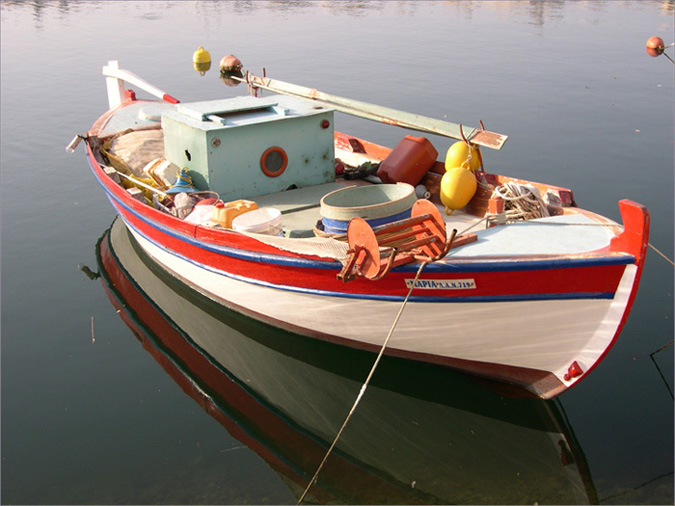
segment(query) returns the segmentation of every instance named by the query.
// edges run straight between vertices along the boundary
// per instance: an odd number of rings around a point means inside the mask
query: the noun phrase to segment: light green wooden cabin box
[[[216,191],[224,201],[255,197],[285,190],[292,186],[303,187],[331,182],[335,180],[333,133],[333,110],[317,106],[311,101],[284,96],[276,95],[262,98],[246,97],[178,104],[176,108],[162,115],[166,159],[181,167],[187,167],[195,188]]]

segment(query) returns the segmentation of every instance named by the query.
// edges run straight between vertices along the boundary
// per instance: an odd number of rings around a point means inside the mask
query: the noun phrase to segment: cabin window
[[[285,171],[288,163],[288,158],[286,153],[281,147],[273,146],[266,150],[261,157],[260,164],[263,173],[269,177],[277,177]]]

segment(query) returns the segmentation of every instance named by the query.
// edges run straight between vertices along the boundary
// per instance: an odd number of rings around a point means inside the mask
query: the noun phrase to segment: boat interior
[[[281,213],[282,233],[285,238],[303,238],[326,237],[346,241],[345,231],[323,228],[322,199],[340,189],[382,185],[377,169],[395,151],[332,130],[332,111],[315,107],[311,110],[303,110],[287,97],[274,96],[254,109],[247,100],[230,105],[231,100],[178,105],[160,102],[133,101],[108,113],[95,124],[88,137],[92,150],[107,174],[145,203],[188,220],[190,215],[176,213],[176,200],[183,184],[189,189],[194,211],[203,204],[254,202],[254,209],[273,208]],[[440,188],[446,165],[435,158],[414,188],[415,198],[425,198],[435,204],[443,218],[447,231],[457,230],[457,238],[448,257],[569,254],[593,251],[607,246],[616,233],[617,223],[605,220],[605,227],[583,227],[603,219],[578,208],[571,191],[567,189],[476,171],[477,188],[467,205],[449,212],[442,201]],[[323,114],[331,124],[332,138],[328,142],[318,131],[316,139],[308,138],[314,152],[282,155],[295,160],[304,157],[304,166],[290,179],[268,174],[260,161],[262,169],[238,168],[254,138],[265,137],[267,128],[272,138],[280,136],[273,128],[305,132],[307,127],[301,122]],[[521,191],[525,187],[536,199],[535,212],[508,217],[511,199],[493,209],[496,190],[510,185]],[[221,154],[233,159],[237,169],[230,172],[227,180],[218,179],[214,166],[227,164]],[[207,214],[203,209],[195,224],[217,228],[225,226],[213,220],[210,206]],[[272,172],[288,161],[273,151],[269,157]],[[213,131],[196,128],[206,120],[215,126]],[[187,179],[180,182],[180,167],[190,169]],[[305,149],[301,145],[290,147],[288,151]],[[194,170],[199,163],[205,170]],[[160,173],[162,165],[169,172]]]

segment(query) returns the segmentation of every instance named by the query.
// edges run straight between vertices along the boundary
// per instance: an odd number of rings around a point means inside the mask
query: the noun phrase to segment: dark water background
[[[340,95],[474,126],[482,118],[487,129],[510,135],[504,150],[485,154],[487,170],[572,188],[578,204],[619,221],[617,200],[628,197],[648,206],[652,219],[650,243],[673,259],[674,120],[673,65],[663,56],[653,59],[645,53],[645,41],[654,34],[673,42],[673,1],[581,2],[88,2],[1,2],[1,196],[2,200],[1,497],[3,504],[294,503],[297,498],[258,454],[244,446],[188,397],[140,346],[109,301],[99,282],[92,282],[77,267],[83,264],[96,270],[95,245],[115,216],[86,166],[82,148],[73,156],[63,150],[75,133],[84,133],[108,104],[100,68],[111,58],[185,102],[243,94],[244,90],[224,87],[214,70],[201,77],[192,68],[192,53],[202,44],[216,61],[233,52],[249,70]],[[673,504],[673,346],[654,354],[673,339],[673,268],[650,249],[633,311],[616,346],[590,377],[558,399],[584,456],[600,503]],[[407,132],[340,116],[336,128],[392,146]],[[474,502],[500,502],[500,494],[487,492]],[[433,138],[441,154],[451,141]]]

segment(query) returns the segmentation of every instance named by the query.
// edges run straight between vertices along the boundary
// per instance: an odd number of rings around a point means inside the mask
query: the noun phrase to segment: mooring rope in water
[[[672,339],[671,341],[650,354],[650,358],[657,369],[671,397],[671,399],[675,399],[673,392],[670,387],[657,362],[656,363],[655,355],[660,352],[673,345],[674,341]]]
[[[295,505],[300,505],[303,501],[309,490],[316,480],[327,459],[332,452],[361,399],[381,359],[389,341],[396,327],[406,305],[423,269],[429,262],[422,262],[395,319],[374,363],[354,403],[332,443],[327,452],[297,503]]]
[[[669,263],[673,266],[675,266],[675,264],[674,262],[650,243],[648,243],[648,246],[663,258]]]

